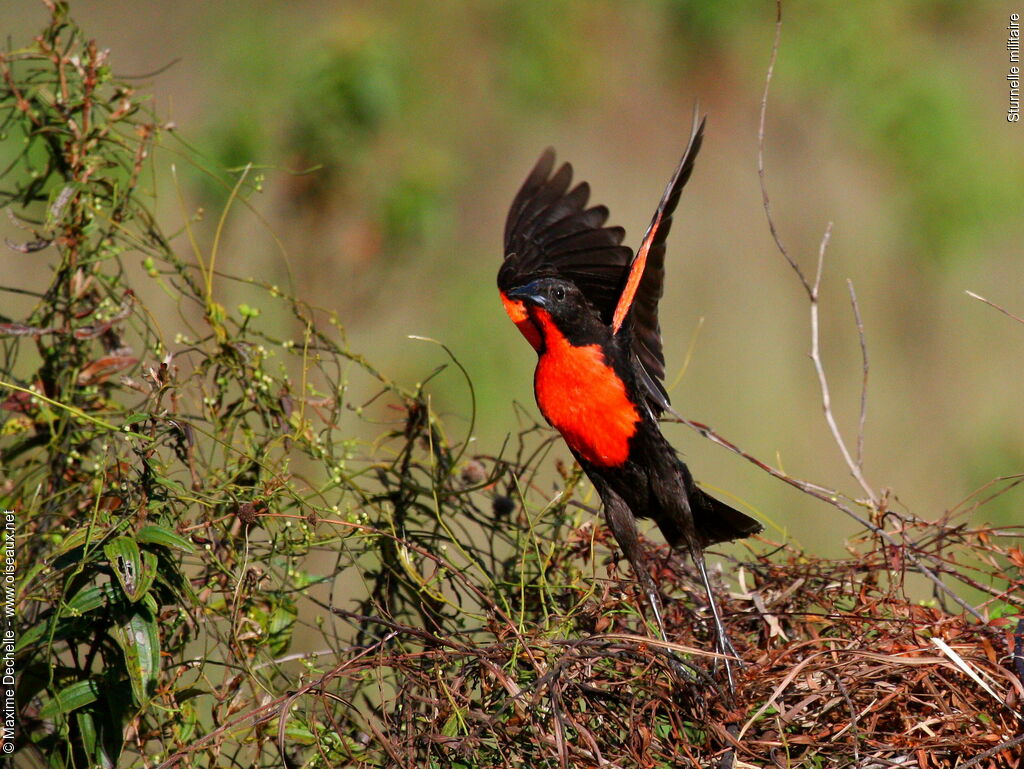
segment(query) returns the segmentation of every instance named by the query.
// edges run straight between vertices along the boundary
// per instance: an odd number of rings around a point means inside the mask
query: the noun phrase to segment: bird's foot
[[[745,665],[722,626],[720,624],[716,631],[716,651],[723,656],[715,659],[715,669],[717,673],[719,658],[725,667],[729,690],[730,694],[735,694],[735,681],[733,671],[735,665],[735,669],[743,669]]]

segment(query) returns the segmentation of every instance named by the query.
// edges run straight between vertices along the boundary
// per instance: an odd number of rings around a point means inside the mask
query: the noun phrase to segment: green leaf
[[[288,649],[297,616],[296,610],[293,604],[280,605],[275,608],[270,618],[268,630],[271,652],[276,655],[284,653]]]
[[[293,602],[287,599],[281,601],[264,608],[254,607],[250,614],[251,618],[257,622],[262,630],[263,642],[267,643],[272,654],[277,655],[285,652],[289,647],[297,616],[297,611]]]
[[[444,724],[441,731],[444,736],[453,737],[460,735],[464,731],[465,719],[465,710],[456,708]]]
[[[79,727],[82,745],[87,755],[93,755],[99,742],[97,730],[93,715],[90,711],[80,709],[74,714]]]
[[[316,743],[316,736],[310,730],[293,718],[288,718],[285,728],[285,734],[288,739],[302,745],[312,745]]]
[[[99,608],[123,601],[124,594],[115,583],[107,583],[102,585],[90,585],[80,590],[70,599],[63,604],[60,618],[62,627],[70,620],[76,619]],[[16,645],[16,651],[37,641],[41,638],[49,634],[52,621],[57,614],[51,613],[47,621],[40,621],[19,636]]]
[[[101,541],[109,533],[110,528],[106,526],[98,526],[82,525],[65,538],[49,557],[49,563],[53,562],[63,555],[77,548],[82,547],[91,542]]]
[[[118,601],[123,595],[112,582],[100,585],[91,585],[82,589],[65,603],[65,610],[69,612],[74,616],[80,616],[103,606],[107,606]]]
[[[178,692],[179,712],[179,716],[174,726],[175,738],[184,743],[190,742],[193,735],[199,722],[198,712],[191,702],[183,702]]]
[[[180,496],[187,496],[188,493],[183,485],[179,482],[173,479],[157,475],[153,476],[154,481]]]
[[[99,695],[99,684],[93,679],[74,682],[58,692],[40,708],[39,715],[40,719],[50,719],[61,714],[66,714],[96,701]]]
[[[137,413],[127,416],[122,424],[122,427],[126,427],[132,425],[142,422],[150,418],[150,415],[145,413]]]
[[[155,687],[159,668],[160,648],[159,631],[153,614],[141,605],[136,605],[134,612],[121,623],[112,628],[112,635],[123,653],[135,703],[140,706],[146,703]]]
[[[114,604],[123,603],[124,593],[115,582],[101,585],[90,585],[81,589],[61,606],[60,614],[53,611],[18,636],[15,647],[16,653],[50,635],[53,622],[59,617],[59,625],[53,636],[55,640],[64,639],[72,627],[73,621],[94,610]]]
[[[105,688],[102,699],[97,703],[77,710],[75,716],[80,731],[82,746],[86,754],[93,758],[93,763],[89,766],[97,769],[116,769],[122,741],[120,724],[116,709],[109,707],[110,699],[117,694]]]
[[[195,549],[190,541],[176,532],[166,527],[151,524],[143,527],[136,534],[137,541],[144,544],[151,544],[183,550],[189,553],[194,553]]]
[[[334,575],[316,575],[306,571],[296,569],[293,573],[293,584],[296,589],[302,590],[314,585],[326,583],[334,579]]]
[[[1004,617],[1015,617],[1022,612],[1020,607],[1006,603],[999,602],[989,607],[988,612],[990,619],[996,619]]]
[[[136,602],[148,591],[156,576],[157,566],[157,556],[152,552],[140,550],[135,539],[127,536],[121,536],[104,545],[104,553],[109,561],[125,593],[132,602]]]
[[[49,634],[50,622],[39,622],[18,636],[15,646],[15,654],[19,653],[22,649],[30,646]]]
[[[141,602],[148,610],[152,616],[157,616],[159,613],[159,605],[151,590],[144,595]]]

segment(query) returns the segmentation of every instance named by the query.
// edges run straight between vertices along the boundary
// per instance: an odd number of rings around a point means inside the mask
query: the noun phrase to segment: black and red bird
[[[610,529],[645,590],[663,637],[660,603],[638,539],[636,518],[653,518],[670,546],[687,550],[699,568],[710,603],[720,651],[734,653],[723,628],[706,571],[703,552],[708,545],[747,537],[762,530],[760,523],[703,492],[659,429],[658,418],[670,405],[664,385],[664,362],[657,307],[663,291],[666,239],[680,194],[690,175],[703,138],[704,121],[695,115],[690,141],[635,255],[623,243],[624,229],[605,226],[609,211],[603,206],[588,207],[589,187],[585,181],[572,187],[572,167],[566,162],[554,172],[555,155],[546,149],[513,201],[505,228],[505,257],[498,275],[498,285],[506,311],[539,355],[533,385],[542,415],[559,431],[600,495]]]

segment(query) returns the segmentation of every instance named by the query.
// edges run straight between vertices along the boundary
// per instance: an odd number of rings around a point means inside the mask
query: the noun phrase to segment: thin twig
[[[1020,734],[977,755],[964,763],[955,765],[955,769],[968,769],[979,764],[986,759],[995,756],[999,753],[1010,748],[1024,743],[1024,734]]]
[[[859,721],[860,715],[852,700],[848,690],[844,685],[840,676],[832,670],[827,668],[822,671],[831,679],[845,701],[850,713],[850,721],[848,725],[851,734],[854,765],[860,765],[859,743],[860,739],[859,735],[860,729]],[[838,735],[835,735],[831,738],[834,740]]]
[[[776,27],[774,40],[761,101],[758,135],[758,172],[763,204],[771,234],[778,249],[797,275],[808,295],[812,296],[812,288],[799,266],[791,257],[782,242],[771,213],[770,201],[767,189],[766,174],[764,162],[764,144],[768,94],[777,58],[780,40],[782,23],[782,9],[781,0],[776,1]]]
[[[966,294],[996,309],[1016,321],[1020,323],[1024,324],[1024,319],[1010,312],[1001,306],[969,290],[965,290]]]
[[[847,283],[858,334],[862,357],[862,381],[856,455],[858,468],[863,468],[863,450],[867,408],[867,391],[869,375],[869,362],[864,327],[852,279],[847,278]]]
[[[987,496],[976,501],[970,506],[969,511],[974,511],[1006,493],[1024,481],[1024,473],[1020,473],[996,477],[968,494],[965,498],[949,509],[948,514],[953,514],[965,507],[971,501],[997,484],[1007,482],[1007,485],[992,492]]]
[[[841,452],[850,472],[864,491],[872,507],[877,510],[879,506],[877,495],[862,473],[861,464],[852,457],[833,414],[831,403],[830,389],[820,353],[820,331],[819,312],[820,284],[824,263],[824,258],[831,235],[832,223],[828,223],[820,244],[817,267],[810,299],[811,349],[810,355],[818,378],[825,418],[834,440]]]

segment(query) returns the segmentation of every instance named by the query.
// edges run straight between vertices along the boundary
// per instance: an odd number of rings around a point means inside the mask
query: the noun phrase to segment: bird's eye
[[[565,290],[561,287],[555,287],[552,293],[555,300],[559,301],[563,300],[565,296]]]

